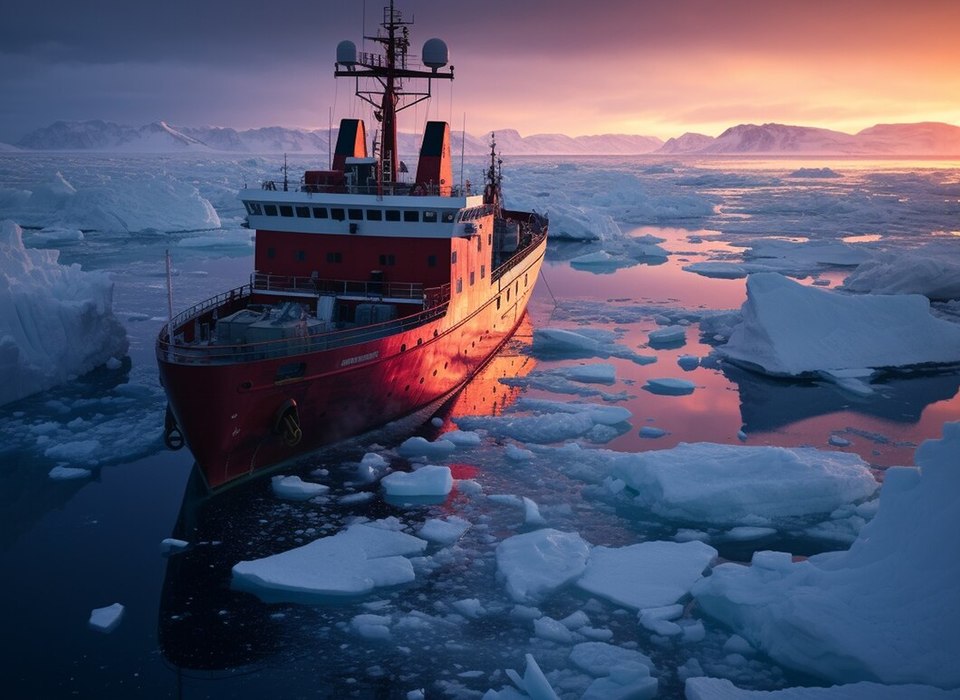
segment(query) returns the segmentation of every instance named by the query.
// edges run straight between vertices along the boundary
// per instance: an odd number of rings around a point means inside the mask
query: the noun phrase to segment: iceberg
[[[107,272],[83,272],[78,264],[63,265],[58,262],[59,251],[24,248],[21,227],[10,220],[0,223],[0,375],[6,379],[0,386],[0,406],[47,389],[107,363],[110,359],[125,356],[128,349],[126,331],[112,313],[113,285]]]
[[[752,274],[747,280],[747,299],[741,310],[742,320],[734,329],[727,343],[715,349],[722,358],[756,371],[777,376],[800,376],[824,370],[906,367],[928,364],[952,364],[960,362],[960,325],[931,316],[929,299],[919,295],[871,295],[857,296],[801,285],[775,273]]]
[[[960,299],[960,251],[956,245],[934,247],[929,245],[917,251],[900,251],[886,254],[862,263],[844,280],[842,288],[854,292],[878,294],[921,294],[933,300],[945,300]]]

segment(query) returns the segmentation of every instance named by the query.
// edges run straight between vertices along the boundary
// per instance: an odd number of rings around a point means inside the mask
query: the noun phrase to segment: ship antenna
[[[496,149],[495,133],[491,133],[491,137],[490,164],[486,173],[486,182],[484,196],[484,200],[485,204],[493,205],[498,212],[501,208],[502,161],[498,156]]]
[[[171,257],[168,248],[165,252],[166,280],[168,311],[168,322],[167,326],[168,332],[168,344],[172,347],[174,343],[173,314],[173,299],[172,282]]]
[[[400,12],[393,7],[394,1],[384,8],[381,30],[374,36],[364,36],[364,41],[368,40],[382,44],[383,54],[357,52],[353,42],[345,41],[338,46],[335,77],[354,77],[356,96],[374,107],[376,118],[381,122],[381,156],[378,179],[384,185],[394,186],[398,177],[399,157],[396,113],[430,98],[433,79],[453,79],[454,67],[442,72],[448,61],[446,44],[438,39],[430,39],[424,44],[423,61],[424,67],[408,67],[409,27],[412,23],[403,20]],[[427,81],[426,91],[408,90],[404,88],[404,79],[423,79]],[[368,88],[360,84],[360,78],[375,78],[380,87]]]
[[[283,173],[284,177],[283,182],[283,189],[285,192],[288,191],[288,172],[287,155],[288,154],[284,153],[284,158]]]

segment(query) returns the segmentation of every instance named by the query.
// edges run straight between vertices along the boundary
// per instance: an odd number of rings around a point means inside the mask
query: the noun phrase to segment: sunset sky
[[[632,133],[670,138],[692,130],[714,136],[734,124],[776,122],[829,128],[852,133],[877,123],[936,121],[960,124],[960,0],[804,0],[488,0],[468,4],[457,0],[396,0],[405,19],[414,19],[411,44],[416,56],[425,40],[438,35],[449,44],[457,80],[438,86],[430,113],[474,134],[509,127],[526,134],[560,132],[569,134]],[[100,119],[137,126],[162,119],[174,125],[246,128],[275,125],[326,129],[333,107],[335,120],[353,113],[352,83],[332,78],[336,43],[343,38],[360,43],[363,23],[371,34],[383,16],[383,0],[298,1],[201,0],[140,3],[130,0],[47,0],[17,5],[17,12],[4,12],[0,36],[0,142],[15,142],[28,132],[58,120]]]

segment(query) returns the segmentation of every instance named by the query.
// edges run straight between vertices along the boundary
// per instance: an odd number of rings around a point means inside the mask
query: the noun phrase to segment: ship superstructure
[[[426,124],[414,179],[402,182],[396,123],[397,112],[430,96],[432,80],[453,79],[445,44],[434,38],[424,44],[423,66],[413,66],[408,57],[408,25],[390,2],[377,37],[366,37],[384,47],[381,54],[358,52],[352,42],[339,43],[335,75],[356,80],[357,97],[375,106],[380,136],[370,154],[363,120],[343,119],[329,170],[306,170],[298,183],[269,181],[240,193],[251,229],[256,229],[254,269],[248,284],[223,293],[175,316],[161,331],[156,345],[161,378],[169,399],[165,436],[171,448],[186,442],[210,487],[215,488],[342,438],[355,435],[431,404],[459,388],[493,355],[520,323],[537,278],[546,247],[547,219],[538,213],[505,210],[501,193],[501,165],[494,143],[481,192],[454,185],[449,124],[433,120]],[[426,91],[407,90],[412,81],[426,81]]]

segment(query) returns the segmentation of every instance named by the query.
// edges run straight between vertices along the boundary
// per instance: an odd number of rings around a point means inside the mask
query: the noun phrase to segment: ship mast
[[[446,72],[439,70],[447,64],[448,56],[446,44],[440,39],[430,39],[423,45],[422,62],[428,70],[418,67],[408,68],[409,28],[414,22],[405,22],[391,0],[389,6],[384,8],[382,28],[378,35],[364,37],[383,46],[383,53],[358,53],[352,41],[342,41],[338,46],[334,77],[354,77],[356,96],[373,106],[375,116],[381,123],[380,167],[378,177],[381,184],[390,186],[397,181],[399,157],[396,113],[430,98],[433,78],[453,80],[455,68],[451,65]],[[406,90],[403,83],[407,79],[427,79],[426,91]],[[379,85],[371,89],[361,85],[361,78],[374,78]]]

